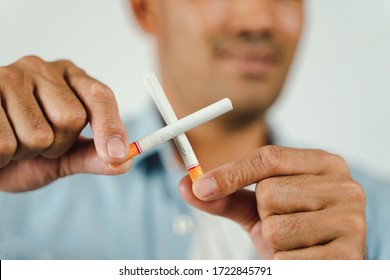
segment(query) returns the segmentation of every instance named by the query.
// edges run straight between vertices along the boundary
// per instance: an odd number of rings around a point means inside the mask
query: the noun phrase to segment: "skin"
[[[204,174],[193,185],[188,177],[184,178],[179,185],[181,195],[187,202],[204,211],[232,219],[241,225],[250,235],[260,256],[266,259],[363,259],[365,255],[365,198],[360,185],[351,179],[347,165],[341,157],[318,150],[303,150],[272,146],[263,146],[248,156],[214,169]],[[242,189],[250,184],[256,184],[255,192]]]
[[[131,0],[131,4],[136,18],[143,29],[155,38],[158,49],[163,83],[175,111],[181,117],[224,97],[229,97],[235,106],[232,113],[191,131],[188,136],[206,173],[193,185],[187,176],[180,182],[179,191],[185,201],[204,211],[232,219],[248,231],[259,253],[263,258],[286,259],[362,259],[365,255],[365,197],[361,186],[353,180],[343,159],[323,151],[286,148],[270,145],[264,114],[280,94],[298,44],[303,24],[303,2],[298,0],[244,0],[240,1],[204,0]],[[36,57],[26,57],[10,65],[0,68],[0,190],[17,192],[31,190],[42,187],[59,178],[76,173],[118,174],[128,171],[132,162],[126,162],[128,135],[119,117],[116,101],[112,92],[107,86],[95,80],[69,61],[46,62]],[[94,133],[93,139],[82,138],[79,133],[88,122]],[[255,192],[244,190],[250,184],[256,184]],[[107,164],[115,164],[117,168],[110,168]]]
[[[0,190],[4,191],[17,192],[33,190],[46,185],[62,177],[77,173],[89,173],[113,175],[125,172],[130,168],[132,161],[124,162],[127,154],[127,133],[119,117],[118,108],[112,91],[105,85],[91,78],[82,70],[69,61],[46,62],[37,57],[29,56],[23,58],[12,64],[4,67],[0,67],[0,94],[1,98],[0,121]],[[94,134],[94,139],[87,139],[79,135],[88,122],[91,126]],[[110,168],[108,164],[118,164],[123,163],[115,169]],[[109,149],[110,138],[114,145]]]

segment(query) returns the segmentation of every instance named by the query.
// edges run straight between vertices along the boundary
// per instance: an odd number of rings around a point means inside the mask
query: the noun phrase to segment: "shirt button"
[[[172,222],[172,228],[173,232],[177,235],[187,235],[194,231],[194,221],[192,217],[188,215],[179,215],[174,218]]]

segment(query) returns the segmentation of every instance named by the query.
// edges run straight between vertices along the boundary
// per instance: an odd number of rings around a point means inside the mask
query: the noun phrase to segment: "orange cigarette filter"
[[[137,145],[137,141],[136,141],[129,144],[129,149],[127,157],[127,160],[129,160],[142,153],[142,149],[141,151],[139,145]],[[119,164],[110,164],[108,165],[112,168],[115,168],[119,166]]]
[[[191,178],[192,182],[195,182],[203,173],[201,166],[198,164],[188,167],[187,166],[187,171]],[[140,146],[137,141],[135,141],[129,144],[129,150],[127,158],[129,160],[137,156],[142,153],[142,150]],[[118,167],[115,165],[109,165],[113,168]]]
[[[139,146],[136,141],[129,144],[128,160],[129,160],[142,153],[142,152]]]
[[[202,169],[200,165],[198,165],[193,167],[187,168],[187,171],[189,174],[192,182],[195,182],[203,173]]]
[[[203,173],[201,166],[198,164],[196,164],[196,165],[188,167],[187,170],[188,174],[189,174],[192,181],[193,182],[195,182]],[[129,144],[129,149],[128,158],[129,160],[142,153],[142,150],[140,146],[137,141],[135,141]]]

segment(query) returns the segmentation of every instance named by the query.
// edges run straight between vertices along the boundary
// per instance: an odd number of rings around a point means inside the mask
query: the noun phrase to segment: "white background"
[[[390,0],[306,0],[307,13],[306,28],[302,44],[289,80],[282,97],[269,115],[290,138],[304,146],[322,148],[356,160],[368,170],[390,178],[389,148],[390,138],[390,84]],[[127,1],[121,0],[0,0],[0,65],[6,65],[27,54],[34,54],[49,60],[61,58],[69,58],[93,76],[108,84],[116,94],[123,117],[132,116],[140,112],[145,106],[148,97],[141,78],[146,72],[157,71],[154,64],[155,58],[152,41],[139,31],[132,17]]]

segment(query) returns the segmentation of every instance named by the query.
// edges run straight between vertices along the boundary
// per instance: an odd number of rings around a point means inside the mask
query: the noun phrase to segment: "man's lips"
[[[248,75],[255,76],[263,76],[274,67],[277,63],[277,57],[274,52],[270,51],[257,51],[235,50],[225,50],[219,54],[219,59],[224,63],[226,67],[231,67],[231,71],[237,72]]]

